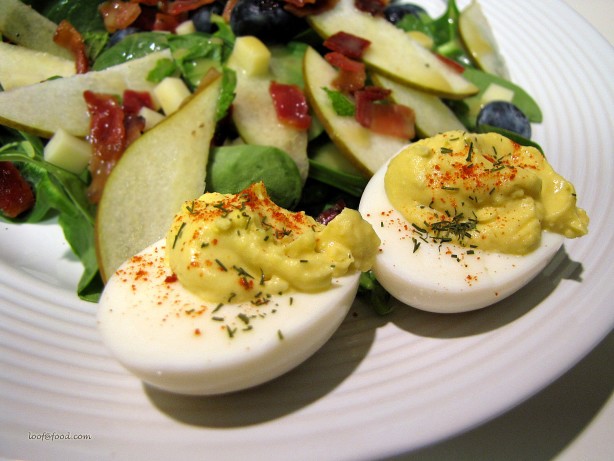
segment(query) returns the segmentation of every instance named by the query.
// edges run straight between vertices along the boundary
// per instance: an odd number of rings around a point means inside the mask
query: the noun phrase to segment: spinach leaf
[[[301,197],[302,187],[301,178],[297,166],[287,153],[275,147],[250,145],[222,146],[212,150],[207,169],[207,180],[206,191],[235,194],[252,184],[260,181],[264,182],[267,191],[272,200],[278,205],[284,208],[291,209],[295,207]]]
[[[528,117],[531,122],[538,123],[542,122],[543,117],[541,109],[535,100],[524,89],[513,83],[507,80],[489,73],[477,69],[469,68],[463,72],[463,77],[478,87],[480,90],[478,94],[464,100],[476,117],[480,107],[472,107],[481,105],[481,98],[483,94],[492,83],[514,91],[514,95],[511,102],[515,105]]]
[[[41,8],[40,12],[54,22],[58,23],[65,19],[71,23],[81,34],[98,31],[105,31],[103,20],[98,10],[98,5],[102,2],[91,1],[57,0],[52,2],[37,2],[40,3],[46,3],[46,6]]]
[[[98,71],[134,59],[140,58],[154,52],[169,48],[168,39],[169,34],[158,32],[142,32],[129,35],[115,45],[103,51],[93,65],[92,70]]]
[[[86,182],[78,176],[45,161],[42,155],[43,145],[40,139],[25,134],[13,133],[12,138],[16,140],[4,145],[0,150],[0,161],[10,161],[18,165],[23,176],[33,186],[36,199],[35,207],[24,216],[13,219],[2,218],[11,222],[38,222],[57,214],[58,221],[71,248],[83,264],[84,270],[77,289],[79,296],[88,301],[96,302],[102,289],[102,282],[99,275],[95,251],[94,230],[94,207],[87,199]]]

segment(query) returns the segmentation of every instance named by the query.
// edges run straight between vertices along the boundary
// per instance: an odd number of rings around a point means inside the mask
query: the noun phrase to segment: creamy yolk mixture
[[[238,194],[208,193],[193,201],[186,202],[176,216],[166,239],[167,260],[173,272],[184,287],[206,300],[220,303],[249,301],[255,303],[265,302],[271,296],[291,289],[304,292],[317,292],[330,288],[332,279],[353,271],[364,271],[371,268],[380,242],[372,227],[355,210],[345,209],[327,225],[320,224],[302,212],[294,213],[279,207],[270,200],[262,183],[256,183]]]
[[[496,252],[523,255],[535,250],[540,245],[542,230],[562,234],[569,239],[587,234],[589,219],[585,211],[577,207],[575,190],[572,184],[555,172],[542,153],[537,148],[522,146],[501,135],[493,133],[480,134],[452,131],[419,141],[408,146],[390,162],[385,178],[385,189],[390,202],[412,225],[427,237]]]

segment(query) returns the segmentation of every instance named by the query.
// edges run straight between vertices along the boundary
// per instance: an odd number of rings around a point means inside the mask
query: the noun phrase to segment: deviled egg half
[[[381,247],[373,267],[377,279],[393,296],[407,305],[431,312],[452,313],[479,309],[503,299],[523,287],[544,268],[560,248],[565,238],[579,237],[587,233],[588,217],[585,211],[577,207],[574,186],[556,173],[538,149],[522,146],[496,133],[477,134],[460,131],[450,131],[412,144],[404,148],[374,175],[365,189],[359,208],[364,219],[370,222],[381,240]]]
[[[124,263],[107,282],[99,304],[98,321],[103,341],[118,361],[146,383],[170,392],[199,395],[227,393],[254,386],[277,377],[298,365],[320,348],[331,336],[345,317],[356,295],[361,271],[370,270],[380,241],[371,227],[356,210],[345,209],[325,226],[302,213],[293,213],[278,207],[270,200],[262,183],[257,183],[236,195],[211,193],[186,203],[176,216],[166,238],[150,246]]]

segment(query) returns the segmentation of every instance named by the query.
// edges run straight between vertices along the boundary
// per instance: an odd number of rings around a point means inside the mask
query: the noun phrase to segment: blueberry
[[[251,35],[255,36],[265,43],[286,42],[307,26],[303,19],[297,17],[286,11],[282,6],[286,3],[282,0],[238,0],[232,11],[230,23],[233,32],[238,36]]]
[[[478,126],[483,125],[489,125],[507,130],[518,134],[527,139],[531,138],[531,127],[530,122],[526,115],[515,105],[506,101],[493,101],[483,106],[478,115],[476,122]]]
[[[214,14],[221,15],[225,6],[220,1],[215,1],[204,6],[200,8],[195,11],[191,18],[195,28],[197,31],[205,33],[213,33],[216,29],[215,25],[211,21],[211,15]]]
[[[113,46],[123,40],[127,36],[142,31],[138,28],[134,27],[126,27],[128,28],[118,30],[111,35],[108,42],[109,46]]]
[[[421,14],[427,14],[425,10],[421,7],[417,5],[408,3],[390,3],[384,10],[384,15],[386,19],[390,22],[394,24],[398,23],[406,14],[411,14],[417,17]]]

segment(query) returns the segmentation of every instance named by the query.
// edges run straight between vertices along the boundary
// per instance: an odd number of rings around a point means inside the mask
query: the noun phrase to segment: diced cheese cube
[[[153,93],[160,106],[166,115],[169,115],[176,111],[191,94],[191,92],[183,81],[177,77],[166,77],[154,88]]]
[[[194,24],[192,20],[186,20],[178,25],[175,29],[175,33],[178,35],[183,35],[192,33],[196,32],[196,30]]]
[[[46,161],[76,174],[81,173],[87,166],[90,160],[92,153],[92,148],[90,144],[84,140],[74,136],[59,128],[54,134],[45,146],[43,155]]]
[[[236,38],[233,50],[228,61],[228,66],[236,70],[241,70],[249,76],[260,76],[267,75],[269,71],[269,65],[271,57],[271,53],[264,43],[254,36],[242,36]]]
[[[481,103],[486,104],[493,101],[504,101],[511,102],[514,96],[514,91],[508,88],[502,86],[495,83],[491,83],[484,92],[481,99]]]
[[[156,125],[166,117],[159,112],[144,106],[140,110],[138,115],[142,117],[145,121],[145,132]]]

